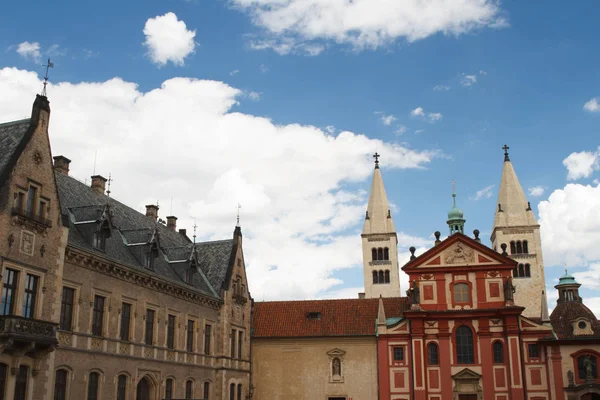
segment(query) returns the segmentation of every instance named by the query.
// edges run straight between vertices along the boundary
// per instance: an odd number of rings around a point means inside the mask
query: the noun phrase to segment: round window
[[[587,326],[587,325],[585,321],[581,321],[578,323],[578,327],[581,329],[585,329]]]

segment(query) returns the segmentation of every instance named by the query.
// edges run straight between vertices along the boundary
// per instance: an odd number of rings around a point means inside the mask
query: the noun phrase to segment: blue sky
[[[468,233],[477,228],[489,239],[503,157],[501,147],[506,142],[524,190],[543,187],[543,195],[527,195],[537,213],[539,202],[546,202],[547,217],[541,218],[549,286],[561,274],[564,261],[583,279],[600,281],[600,254],[587,242],[600,237],[600,223],[582,226],[581,220],[600,220],[598,179],[600,106],[592,100],[600,95],[600,54],[597,50],[599,3],[585,0],[572,5],[557,1],[535,2],[464,0],[462,9],[452,2],[433,0],[437,12],[423,11],[424,17],[409,18],[406,10],[417,8],[412,0],[387,11],[385,2],[374,1],[360,13],[336,8],[330,0],[314,1],[329,19],[323,22],[310,13],[296,15],[286,6],[299,0],[277,4],[274,0],[201,0],[109,1],[98,3],[67,1],[51,5],[46,2],[7,2],[0,17],[0,67],[14,84],[4,87],[17,91],[14,81],[22,79],[21,91],[40,83],[43,62],[49,55],[55,63],[49,95],[57,121],[51,134],[55,153],[68,151],[82,180],[88,176],[92,148],[101,150],[104,173],[116,172],[115,189],[122,183],[122,200],[136,207],[155,197],[168,204],[175,175],[188,170],[196,173],[204,190],[174,195],[181,225],[204,221],[203,238],[211,239],[230,235],[232,204],[242,203],[248,265],[256,299],[295,298],[349,295],[363,284],[355,249],[337,261],[335,253],[356,247],[372,165],[367,155],[376,150],[382,154],[383,174],[397,229],[410,237],[400,250],[405,253],[410,240],[422,248],[436,229],[446,233],[445,215],[451,204],[451,180],[456,180],[459,205],[466,214]],[[186,131],[195,159],[207,159],[224,174],[204,172],[210,165],[190,163],[171,168],[155,191],[129,191],[127,182],[152,175],[148,172],[132,172],[131,165],[144,167],[144,161],[118,161],[110,129],[124,125],[135,131],[126,114],[111,115],[122,106],[115,97],[105,98],[107,85],[114,77],[112,89],[135,96],[159,91],[164,82],[180,76],[213,82],[200,87],[199,116],[205,106],[229,121],[239,118],[226,136],[232,147],[254,135],[247,124],[282,135],[293,130],[294,146],[288,158],[300,171],[308,166],[318,170],[305,181],[275,174],[287,158],[265,160],[265,167],[250,172],[242,163],[229,171],[228,151],[208,155],[206,141],[223,139],[222,122],[188,122],[176,111],[195,90],[175,92],[172,109],[154,124],[150,113],[143,117],[150,125],[162,127],[152,140],[168,140],[172,130]],[[252,156],[265,153],[282,154],[276,144],[249,140],[237,158],[253,164]],[[0,108],[0,120],[10,119],[22,109],[26,117],[34,91]],[[288,287],[285,294],[273,289],[302,269],[316,269],[313,281],[300,282],[304,287]],[[351,132],[350,144],[339,140],[328,149],[311,147],[312,127],[320,131],[318,144]],[[303,194],[301,188],[311,185],[323,167],[328,182]],[[582,292],[600,313],[600,300],[589,286]],[[292,209],[300,198],[318,211],[313,214]],[[294,186],[292,197],[270,194],[269,190],[287,191],[286,184]],[[77,130],[67,116],[102,113],[78,120]],[[105,117],[115,126],[85,125]],[[143,148],[120,149],[146,159]],[[70,102],[83,97],[87,106],[77,110]],[[307,257],[306,251],[317,248],[321,256]],[[322,223],[309,227],[304,221],[313,218]],[[402,149],[410,151],[409,161],[402,161]],[[287,229],[280,243],[268,245]],[[255,189],[231,189],[237,183]],[[38,72],[36,80],[24,71]],[[572,155],[569,168],[562,162]],[[218,207],[227,198],[227,208]]]

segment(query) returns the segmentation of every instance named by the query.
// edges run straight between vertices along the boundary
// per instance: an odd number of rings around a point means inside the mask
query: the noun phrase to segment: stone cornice
[[[78,248],[72,246],[68,246],[65,252],[65,260],[75,265],[95,271],[125,281],[130,282],[142,287],[167,294],[181,299],[187,301],[217,310],[222,306],[222,300],[205,295],[168,281],[159,277],[134,269],[130,267],[103,259]]]

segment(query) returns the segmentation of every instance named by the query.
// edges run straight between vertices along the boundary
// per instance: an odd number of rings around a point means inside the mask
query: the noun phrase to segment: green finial
[[[455,182],[453,179],[452,184],[452,189],[453,205],[452,209],[448,213],[448,218],[447,223],[449,226],[451,235],[458,232],[464,233],[464,225],[465,221],[464,216],[462,210],[459,209],[456,204],[456,191]]]

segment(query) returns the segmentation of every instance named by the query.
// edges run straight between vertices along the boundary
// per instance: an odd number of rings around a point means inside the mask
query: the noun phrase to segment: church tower
[[[365,298],[392,297],[400,297],[400,289],[397,244],[397,237],[379,166],[379,154],[375,153],[375,166],[362,235],[363,263]]]
[[[537,221],[529,203],[526,198],[509,157],[508,151],[509,147],[505,145],[503,148],[504,152],[504,162],[495,213],[495,218],[491,238],[493,249],[511,257],[519,263],[513,271],[514,282],[516,286],[515,305],[526,307],[523,315],[527,317],[534,317],[547,319],[547,310],[541,309],[548,306],[545,291],[545,281],[540,232],[540,226]]]

